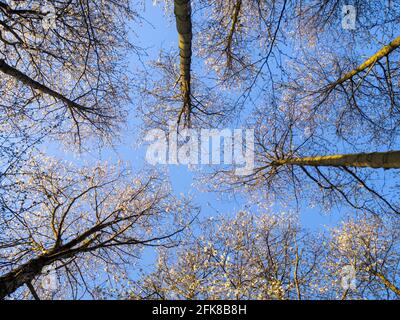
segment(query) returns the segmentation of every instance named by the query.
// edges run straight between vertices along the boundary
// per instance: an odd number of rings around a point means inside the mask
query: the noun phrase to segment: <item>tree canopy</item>
[[[10,1],[0,0],[0,298],[51,299],[61,298],[192,299],[394,299],[400,298],[399,265],[399,204],[400,39],[398,28],[400,21],[400,1],[355,1],[271,0],[159,0],[152,3],[163,15],[163,21],[148,21],[149,1],[141,0],[32,0]],[[166,143],[186,144],[190,130],[222,130],[227,128],[254,129],[254,147],[241,139],[239,144],[254,154],[254,170],[244,175],[236,175],[237,163],[195,167],[194,197],[178,195],[168,168],[146,165],[142,152],[130,150],[143,161],[141,170],[113,153],[110,161],[105,160],[121,143],[121,136],[144,144],[148,132],[175,132],[165,137]],[[210,191],[224,197],[241,197],[241,208],[217,214],[208,208],[199,208],[196,197],[208,196]],[[310,208],[339,217],[337,224],[312,230],[301,223],[301,213]],[[153,23],[165,28],[165,38],[170,29],[175,40],[170,47],[154,43],[155,49],[140,31],[141,26]],[[343,274],[349,267],[356,276],[356,288],[343,286]],[[150,269],[143,270],[142,260],[146,260],[148,249],[157,255]],[[87,161],[59,154],[63,148],[92,160]],[[219,137],[224,144],[224,153],[235,152],[226,137]],[[52,276],[56,278],[56,291],[42,284]]]

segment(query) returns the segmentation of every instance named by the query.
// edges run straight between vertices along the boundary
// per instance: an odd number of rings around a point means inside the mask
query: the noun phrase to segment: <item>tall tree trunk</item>
[[[317,167],[319,166],[342,167],[357,167],[380,168],[391,169],[396,168],[400,168],[400,151],[390,151],[388,152],[360,153],[358,154],[344,154],[324,156],[309,157],[285,159],[272,162],[272,166],[292,165],[307,166],[313,166]]]
[[[370,272],[374,275],[379,278],[382,283],[389,289],[393,292],[400,297],[400,288],[399,288],[385,277],[385,275],[377,271],[371,269],[371,270],[368,271]]]
[[[378,61],[384,57],[388,55],[393,51],[400,46],[400,37],[398,37],[381,49],[359,66],[356,68],[347,73],[342,77],[330,85],[333,88],[343,83],[359,73],[371,67]]]
[[[191,5],[190,0],[174,0],[174,10],[176,21],[176,25],[178,33],[180,57],[180,79],[181,91],[183,99],[183,106],[178,119],[179,123],[183,114],[185,118],[185,125],[190,125],[191,107],[191,61],[192,51],[191,47],[192,43],[192,33],[191,10]]]
[[[0,59],[0,71],[12,77],[33,89],[40,91],[40,92],[51,96],[58,100],[64,102],[67,106],[76,111],[85,112],[85,111],[89,112],[91,109],[81,105],[71,100],[58,92],[57,92],[45,85],[40,83],[37,81],[31,78],[17,69],[7,64],[4,60]]]
[[[227,67],[228,69],[232,68],[232,46],[233,38],[235,31],[236,31],[242,4],[242,0],[238,0],[235,5],[234,8],[232,19],[232,23],[228,36],[226,50],[225,48],[227,59]]]
[[[12,293],[20,287],[24,285],[29,283],[42,272],[43,268],[49,263],[49,258],[42,256],[33,259],[17,268],[4,275],[0,277],[0,299],[3,299]]]

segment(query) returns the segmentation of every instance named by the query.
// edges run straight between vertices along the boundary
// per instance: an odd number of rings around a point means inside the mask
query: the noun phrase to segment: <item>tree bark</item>
[[[182,115],[185,117],[185,124],[190,126],[191,106],[191,61],[192,51],[191,47],[192,43],[192,33],[191,10],[190,0],[174,0],[174,10],[176,21],[176,26],[178,33],[180,57],[180,79],[181,91],[183,99],[183,106],[179,116],[178,122],[180,122]]]
[[[380,279],[381,282],[389,289],[397,295],[400,296],[400,288],[397,287],[391,282],[381,273],[377,271],[373,270],[370,270],[371,273]]]
[[[73,101],[61,94],[31,78],[17,69],[9,65],[3,60],[0,59],[0,71],[14,78],[33,89],[37,90],[43,93],[51,96],[65,103],[69,107],[78,111],[84,112],[85,111],[89,111],[90,109],[77,103]]]
[[[400,37],[398,37],[381,49],[359,66],[351,71],[347,73],[342,77],[330,85],[332,88],[337,86],[352,78],[354,76],[372,66],[378,61],[384,57],[388,55],[393,51],[400,46]]]
[[[44,256],[39,257],[31,260],[17,268],[4,275],[0,277],[0,301],[6,297],[25,284],[31,283],[32,280],[41,273],[44,267],[49,263],[48,258]]]
[[[239,18],[239,14],[241,10],[242,2],[242,0],[238,0],[235,5],[234,8],[232,19],[232,24],[228,35],[227,42],[226,50],[227,62],[227,68],[232,68],[232,43],[234,34],[237,28],[237,26]]]
[[[339,167],[356,167],[379,168],[391,169],[400,168],[400,151],[391,151],[387,152],[362,153],[356,154],[344,154],[324,156],[309,157],[285,159],[272,162],[272,166],[292,165],[307,166],[312,166],[316,167],[320,166]]]

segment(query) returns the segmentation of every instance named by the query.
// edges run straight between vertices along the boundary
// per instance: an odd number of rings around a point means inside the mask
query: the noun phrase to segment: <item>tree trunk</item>
[[[55,91],[43,84],[42,84],[35,80],[31,78],[17,69],[7,64],[4,60],[0,59],[0,71],[12,77],[33,89],[40,91],[40,92],[51,96],[58,100],[62,101],[69,107],[78,111],[84,112],[85,111],[89,111],[90,109],[79,104],[71,100],[58,92]]]
[[[181,91],[183,98],[183,107],[180,113],[178,121],[179,122],[183,114],[185,118],[185,124],[190,125],[191,103],[191,76],[190,72],[192,51],[191,47],[192,41],[191,7],[190,0],[174,0],[174,10],[176,21],[176,25],[178,33],[180,57],[180,77]]]
[[[400,151],[390,151],[388,152],[382,152],[366,153],[337,155],[323,156],[309,157],[286,159],[274,161],[271,165],[275,166],[289,165],[312,166],[318,167],[318,166],[341,167],[357,167],[380,168],[391,169],[400,168]]]
[[[385,277],[382,273],[372,270],[370,270],[371,273],[380,279],[381,282],[389,289],[397,295],[400,296],[400,288],[397,287]]]
[[[378,61],[384,57],[388,55],[393,51],[400,46],[400,37],[395,38],[392,42],[385,46],[377,52],[367,60],[359,66],[351,71],[347,73],[342,77],[336,81],[330,86],[335,87],[340,84],[341,84],[350,79],[357,74],[363,71],[372,66]]]
[[[25,284],[29,284],[34,278],[40,274],[45,266],[49,263],[48,258],[42,256],[37,258],[33,259],[17,268],[4,275],[0,277],[0,300],[3,299]]]
[[[236,31],[242,4],[242,0],[238,0],[235,5],[232,20],[232,24],[228,35],[227,42],[226,50],[227,62],[227,67],[228,69],[232,68],[232,44],[233,38],[235,31]]]

